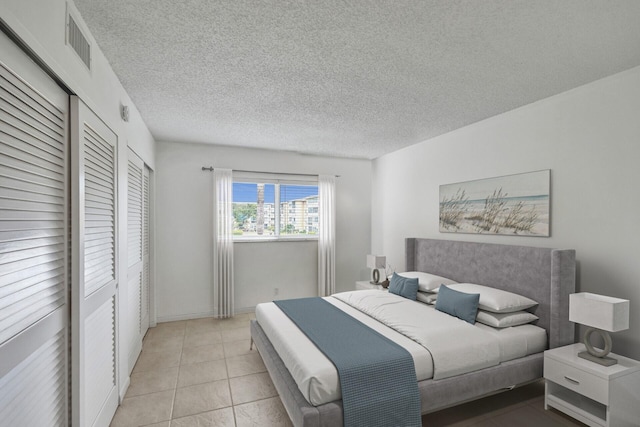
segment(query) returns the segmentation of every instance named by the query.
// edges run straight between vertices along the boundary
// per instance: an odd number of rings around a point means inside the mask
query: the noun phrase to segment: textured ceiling
[[[342,157],[372,158],[621,71],[640,65],[640,1],[568,0],[367,1],[363,0],[284,1],[208,0],[74,0],[80,13],[156,139],[263,148]]]

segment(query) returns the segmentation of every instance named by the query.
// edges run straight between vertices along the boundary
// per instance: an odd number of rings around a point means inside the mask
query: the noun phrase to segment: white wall
[[[614,351],[640,360],[640,219],[640,189],[640,68],[636,68],[469,126],[379,158],[373,163],[372,204],[381,207],[372,211],[372,244],[374,251],[386,254],[391,264],[404,266],[404,237],[420,237],[576,249],[578,264],[578,290],[631,299],[630,330],[613,334]],[[440,233],[438,217],[439,185],[551,168],[551,238]]]
[[[283,173],[340,174],[336,186],[337,218],[336,231],[336,278],[338,291],[354,289],[355,281],[368,276],[364,258],[370,249],[371,181],[371,162],[367,160],[344,159],[309,156],[292,153],[173,142],[159,142],[157,149],[156,201],[157,253],[157,276],[156,283],[158,320],[163,321],[213,315],[212,277],[212,173],[201,171],[202,166]],[[257,303],[274,300],[274,288],[279,288],[278,298],[290,298],[317,295],[317,241],[302,241],[298,242],[285,242],[235,243],[234,248],[235,276],[235,305],[237,311],[251,311]]]
[[[2,0],[0,6],[0,17],[10,28],[46,65],[72,92],[80,97],[118,136],[118,237],[117,235],[119,297],[118,301],[119,319],[119,380],[121,397],[123,397],[128,383],[128,358],[130,338],[128,333],[127,280],[127,232],[126,228],[127,208],[127,147],[131,147],[153,170],[155,166],[155,142],[136,108],[81,19],[79,23],[92,43],[92,68],[90,72],[70,47],[65,44],[66,18],[67,2],[63,0]],[[130,106],[130,122],[123,122],[120,117],[120,105]],[[73,2],[69,1],[68,5],[76,12]]]

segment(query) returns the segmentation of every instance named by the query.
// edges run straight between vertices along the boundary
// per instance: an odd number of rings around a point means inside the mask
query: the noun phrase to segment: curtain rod
[[[319,174],[296,173],[278,172],[252,171],[248,170],[242,170],[234,169],[231,171],[235,172],[258,173],[270,174],[279,175],[283,175],[306,176],[312,176],[317,177]],[[211,166],[207,167],[203,166],[201,171],[214,171],[214,167]],[[335,175],[336,179],[340,177],[340,175]]]

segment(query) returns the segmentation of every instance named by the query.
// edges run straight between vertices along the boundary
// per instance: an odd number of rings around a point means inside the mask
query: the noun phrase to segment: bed
[[[532,312],[540,318],[535,324],[546,331],[546,348],[553,348],[574,342],[574,325],[568,321],[568,304],[569,294],[575,292],[575,251],[532,247],[413,238],[407,238],[406,243],[406,271],[422,271],[450,278],[458,282],[467,282],[490,286],[522,295],[539,302]],[[418,382],[422,414],[428,413],[528,383],[542,377],[543,369],[543,351],[504,362],[498,365],[443,379],[425,379]],[[314,406],[307,401],[259,321],[251,322],[251,336],[264,362],[290,418],[295,426],[331,426],[342,425],[343,420],[341,399]]]

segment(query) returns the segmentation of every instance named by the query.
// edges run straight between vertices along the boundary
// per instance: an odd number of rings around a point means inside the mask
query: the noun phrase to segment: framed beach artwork
[[[529,236],[550,237],[550,169],[533,172],[441,185],[439,196],[439,210],[440,232]]]

